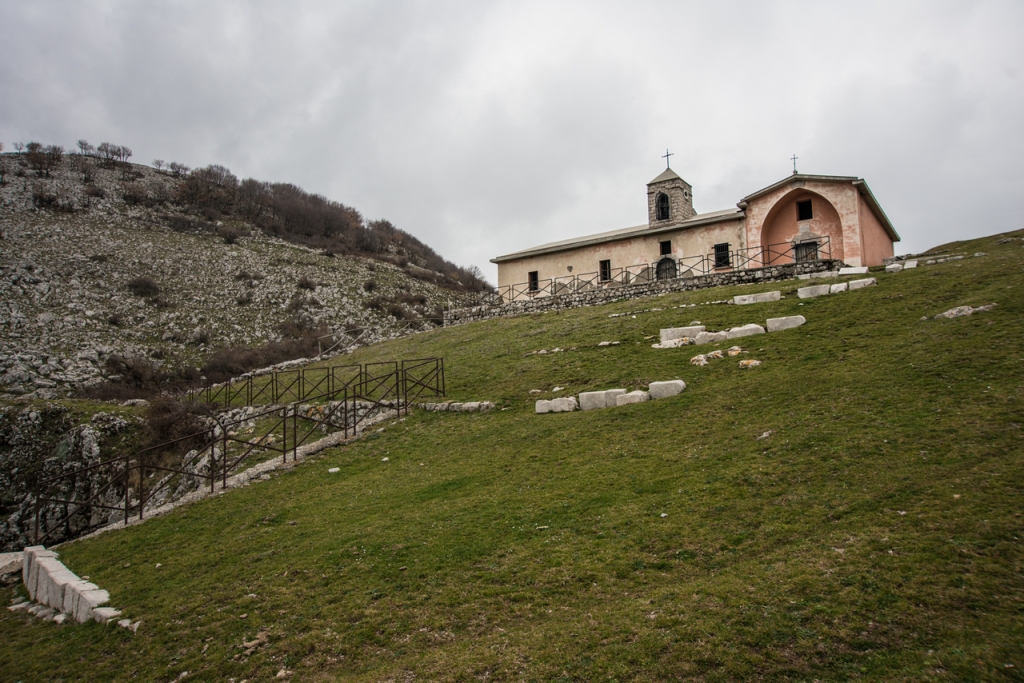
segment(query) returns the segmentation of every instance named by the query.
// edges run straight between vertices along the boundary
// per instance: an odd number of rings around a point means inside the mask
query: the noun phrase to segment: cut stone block
[[[797,289],[798,298],[804,299],[827,295],[830,293],[830,285],[817,285]]]
[[[840,276],[840,271],[827,271],[808,274],[811,279],[824,278],[832,278]]]
[[[728,338],[728,333],[724,331],[720,332],[702,332],[697,335],[695,339],[695,344],[699,345],[724,341]]]
[[[55,615],[52,619],[54,623],[61,624],[66,620],[68,615],[61,613]]]
[[[462,412],[475,412],[479,411],[480,407],[480,402],[468,402],[463,404],[462,405]]]
[[[35,596],[35,600],[40,603],[50,605],[55,588],[53,584],[53,576],[66,569],[56,558],[44,557],[36,559],[35,566],[36,577]],[[62,592],[61,594],[61,602],[56,603],[58,607],[62,604]]]
[[[25,548],[24,552],[23,573],[23,581],[30,596],[33,600],[35,599],[36,589],[38,578],[38,560],[44,558],[57,558],[59,554],[53,551],[46,550],[44,546],[33,546]]]
[[[872,277],[866,279],[851,281],[848,284],[850,290],[854,290],[870,286],[877,285],[877,279]]]
[[[550,407],[551,412],[574,412],[578,407],[575,397],[565,397],[563,398],[558,398],[550,400],[551,408]]]
[[[68,586],[78,583],[81,579],[71,571],[65,568],[50,574],[50,579],[47,597],[46,604],[59,610],[63,610],[65,593]]]
[[[87,581],[79,578],[78,581],[69,584],[65,586],[63,603],[61,607],[62,611],[69,614],[73,614],[81,592],[85,590],[95,590],[99,587]]]
[[[685,382],[681,380],[670,380],[672,381],[652,382],[649,386],[649,394],[651,399],[658,399],[665,398],[677,395],[687,388]]]
[[[650,394],[647,392],[638,390],[620,395],[616,397],[616,405],[620,406],[637,403],[645,402],[650,400]]]
[[[101,606],[109,601],[109,593],[105,590],[97,589],[83,591],[79,593],[79,600],[73,615],[78,623],[83,623],[92,618],[92,613],[95,608]]]
[[[744,295],[740,295],[734,296],[734,305],[743,305],[768,302],[781,300],[781,291],[773,291],[763,293]]]
[[[119,610],[107,607],[102,607],[93,609],[92,614],[92,618],[96,621],[102,624],[106,624],[109,621],[118,617],[121,613]]]
[[[830,286],[830,294],[835,294],[847,291],[848,289],[848,283],[840,283],[834,284]]]
[[[626,394],[628,390],[619,388],[605,391],[605,407],[616,407],[617,403],[617,397]]]
[[[703,324],[698,326],[692,326],[676,328],[668,328],[660,330],[660,339],[661,343],[687,337],[695,337],[701,332],[705,331],[706,328]]]
[[[839,269],[839,275],[850,275],[865,274],[869,272],[869,268],[865,266],[866,267],[844,267]]]
[[[909,260],[911,261],[906,261],[904,264],[904,269],[910,269],[915,268],[919,265],[917,260]]]
[[[593,392],[582,392],[579,396],[579,402],[581,410],[586,411],[597,409],[602,409],[606,407],[606,397],[604,391],[595,391]]]
[[[903,265],[898,263],[887,265],[884,272],[889,273],[898,273],[902,271],[904,267]]]
[[[759,334],[764,334],[765,330],[760,325],[754,324],[750,324],[739,327],[730,329],[727,334],[727,339],[734,339]]]
[[[801,315],[769,319],[767,321],[767,328],[768,332],[775,332],[798,327],[806,323],[806,319]]]
[[[535,408],[536,414],[545,414],[551,412],[551,400],[540,400],[536,401]]]

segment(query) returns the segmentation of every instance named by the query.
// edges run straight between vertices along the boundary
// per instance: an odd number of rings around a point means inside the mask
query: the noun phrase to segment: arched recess
[[[841,219],[838,212],[829,200],[822,195],[802,188],[798,188],[780,198],[770,210],[762,223],[760,244],[765,248],[764,265],[775,265],[794,262],[798,244],[809,245],[815,241],[819,242],[818,258],[843,259],[843,236]],[[810,201],[812,217],[808,220],[799,220],[798,203]]]
[[[677,275],[678,271],[676,261],[668,256],[658,261],[656,268],[656,279],[661,280],[674,279]]]

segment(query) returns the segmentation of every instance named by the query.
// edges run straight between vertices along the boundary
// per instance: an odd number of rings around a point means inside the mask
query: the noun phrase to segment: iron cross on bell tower
[[[674,155],[674,153],[670,153],[668,149],[666,149],[666,154],[661,157],[666,159],[666,169],[670,168],[670,163],[669,157],[673,155]]]

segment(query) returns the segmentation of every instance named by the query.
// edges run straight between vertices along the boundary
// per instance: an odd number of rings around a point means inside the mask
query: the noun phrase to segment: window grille
[[[664,256],[672,253],[671,240],[665,241],[660,242],[660,255]]]
[[[727,268],[731,267],[731,260],[729,248],[730,244],[726,243],[714,245],[714,268]]]
[[[532,271],[528,273],[528,285],[529,291],[534,292],[539,291],[539,271]]]
[[[600,281],[605,282],[611,280],[611,264],[610,260],[601,260],[600,263]]]

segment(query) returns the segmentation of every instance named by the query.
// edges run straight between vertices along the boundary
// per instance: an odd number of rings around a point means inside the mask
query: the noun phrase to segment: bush
[[[236,243],[239,238],[243,237],[246,233],[236,227],[230,226],[223,226],[218,230],[218,234],[224,239],[225,244],[231,245]]]
[[[208,422],[200,417],[211,414],[212,410],[210,406],[199,402],[183,402],[164,396],[152,398],[146,413],[147,425],[145,441],[146,445],[153,446],[181,439],[173,446],[173,450],[184,453],[193,448],[201,447],[207,439]]]
[[[121,184],[121,194],[122,198],[126,203],[136,205],[144,205],[148,203],[149,197],[146,187],[139,183],[130,182]]]
[[[119,313],[114,312],[107,319],[108,324],[119,327],[123,324],[123,320]]]
[[[297,286],[301,289],[311,291],[315,291],[317,284],[308,277],[306,276],[302,276],[297,283]]]
[[[251,292],[246,292],[236,298],[236,304],[242,306],[252,303],[254,297]]]
[[[134,294],[141,297],[157,297],[160,293],[160,288],[156,282],[151,278],[147,276],[141,276],[135,278],[128,283],[128,289]]]
[[[378,286],[376,281],[371,279],[364,282],[363,285],[363,289],[367,292],[373,292]]]
[[[99,187],[94,186],[90,186],[85,189],[85,194],[89,197],[100,199],[105,198],[106,194],[105,190]]]
[[[251,274],[245,270],[241,270],[235,275],[235,280],[240,281],[247,281],[253,279]]]
[[[108,256],[104,254],[94,254],[96,255],[88,256],[89,260],[98,263],[104,263],[108,261]]]

